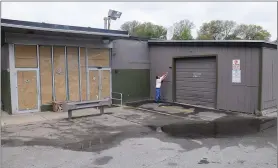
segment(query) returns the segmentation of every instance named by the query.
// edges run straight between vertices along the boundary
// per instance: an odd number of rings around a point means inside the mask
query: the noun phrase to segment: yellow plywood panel
[[[53,46],[54,54],[54,66],[55,84],[55,89],[56,101],[64,101],[66,100],[66,96],[65,79],[65,47],[61,47],[55,46],[54,48]]]
[[[92,49],[88,48],[88,66],[106,67],[109,67],[110,64],[109,49]]]
[[[36,45],[15,45],[14,47],[15,63],[15,67],[18,68],[37,68],[37,50]]]
[[[79,74],[78,57],[78,47],[67,47],[67,53],[68,71],[68,77],[69,95],[69,100],[72,101],[78,101],[80,100],[79,93]]]
[[[51,55],[51,46],[41,46],[39,47],[40,63],[40,68],[41,92],[41,103],[44,104],[48,104],[52,102],[52,74]]]
[[[85,100],[87,100],[87,85],[86,74],[87,76],[86,69],[86,52],[85,48],[80,48],[80,62],[81,78],[81,88],[82,98],[83,102]]]
[[[18,95],[18,107],[20,111],[25,110],[31,110],[36,109],[38,108],[37,86],[37,72],[35,71],[18,71],[17,74]]]
[[[100,96],[101,94],[101,99],[108,98],[110,98],[110,91],[111,93],[110,86],[110,70],[101,70],[102,75],[101,76],[101,92]]]
[[[89,73],[89,77],[90,93],[90,100],[95,100],[99,99],[99,74],[98,70],[90,70]]]

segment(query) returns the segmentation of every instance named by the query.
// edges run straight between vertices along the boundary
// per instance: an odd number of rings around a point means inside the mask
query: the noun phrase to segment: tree
[[[250,24],[251,25],[242,24],[240,26],[239,24],[234,32],[235,36],[236,36],[241,39],[248,40],[262,40],[269,41],[271,34],[266,30],[264,30],[262,26]]]
[[[271,35],[267,30],[264,30],[262,26],[256,25],[252,25],[243,24],[237,25],[236,22],[232,21],[216,20],[214,20],[207,23],[204,23],[200,28],[198,32],[198,36],[197,39],[204,40],[264,40],[268,41],[270,39]]]
[[[130,21],[125,23],[121,26],[122,31],[123,30],[128,31],[130,35],[135,36],[149,38],[155,38],[166,39],[167,31],[168,30],[164,27],[159,25],[156,25],[150,22],[147,22],[141,23],[137,21]]]
[[[141,24],[136,28],[136,35],[139,37],[153,38],[166,39],[167,33],[167,29],[165,27],[158,25],[156,25],[150,22],[146,22]]]
[[[212,21],[205,23],[203,23],[198,32],[197,39],[202,40],[228,40],[237,38],[233,33],[235,29],[236,25],[236,22],[227,20],[226,21],[222,20],[212,20]]]
[[[182,20],[178,22],[174,23],[173,28],[174,28],[172,40],[192,40],[193,38],[192,33],[191,35],[191,31],[195,26],[193,22],[189,22],[191,21],[184,19],[186,20]]]
[[[136,32],[136,26],[137,28],[140,24],[141,23],[135,20],[126,22],[122,25],[121,26],[121,30],[128,31],[130,35],[134,35]]]

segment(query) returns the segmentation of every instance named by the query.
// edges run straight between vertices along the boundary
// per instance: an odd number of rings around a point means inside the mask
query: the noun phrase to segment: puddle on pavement
[[[262,120],[258,118],[252,117],[243,117],[229,116],[225,116],[211,121],[194,121],[190,122],[190,121],[171,124],[162,126],[161,129],[166,134],[178,137],[210,137],[225,136],[229,137],[230,136],[238,136],[252,134],[257,133],[261,131],[261,128],[264,124]],[[277,120],[272,120],[274,121],[269,121],[272,122],[277,122]]]
[[[210,162],[206,159],[208,158],[204,158],[202,159],[197,163],[200,164],[209,164]]]
[[[76,132],[70,132],[74,139],[71,139],[64,136],[67,135],[63,132],[57,138],[51,139],[44,137],[37,138],[29,137],[30,139],[26,140],[22,137],[19,136],[7,137],[7,139],[2,139],[0,144],[4,147],[30,146],[49,146],[75,151],[98,152],[118,145],[124,140],[130,138],[143,137],[150,136],[151,133],[155,133],[154,131],[146,127],[140,126],[124,126],[120,127],[110,127],[111,130],[103,129],[99,129],[103,131],[89,133],[85,135],[81,135]]]
[[[113,157],[109,156],[103,156],[101,157],[96,159],[94,162],[95,165],[104,165],[108,163],[109,161],[113,159]]]

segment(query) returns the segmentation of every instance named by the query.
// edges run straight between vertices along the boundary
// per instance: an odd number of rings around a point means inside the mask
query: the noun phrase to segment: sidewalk
[[[2,111],[1,116],[1,127],[5,126],[23,124],[28,124],[33,123],[46,121],[51,120],[60,119],[64,119],[68,118],[68,113],[64,112],[49,112],[51,111],[43,112],[38,112],[32,113],[20,114],[10,115],[5,112]],[[95,114],[99,114],[99,110],[95,109],[85,109],[83,110],[79,110],[78,112],[74,113],[73,114],[74,117],[86,116]]]

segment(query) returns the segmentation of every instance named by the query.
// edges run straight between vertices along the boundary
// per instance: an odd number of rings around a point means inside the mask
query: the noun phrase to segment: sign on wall
[[[232,83],[241,83],[241,76],[240,63],[240,59],[235,59],[233,60],[232,61]]]

